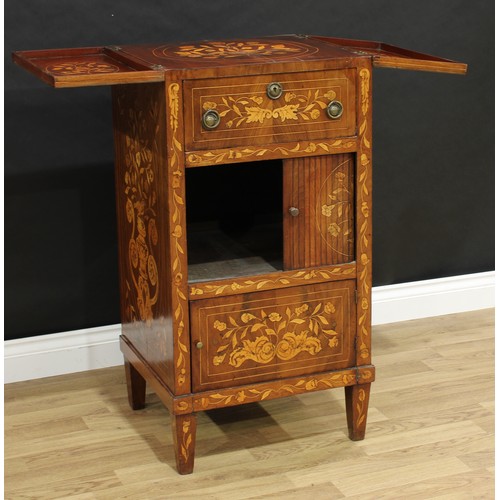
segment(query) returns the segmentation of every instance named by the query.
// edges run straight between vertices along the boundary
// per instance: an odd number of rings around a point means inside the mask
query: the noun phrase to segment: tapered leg
[[[125,370],[129,403],[131,408],[134,410],[142,409],[145,407],[146,385],[146,381],[133,366],[133,365],[125,359]]]
[[[171,419],[173,436],[173,441],[177,467],[179,474],[189,474],[193,472],[196,431],[196,413],[184,415],[172,415]]]
[[[371,383],[368,383],[345,387],[346,414],[349,434],[349,438],[354,441],[363,440],[365,436],[368,407]]]

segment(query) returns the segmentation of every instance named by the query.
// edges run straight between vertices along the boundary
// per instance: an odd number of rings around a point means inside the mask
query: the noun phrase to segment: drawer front
[[[184,82],[184,95],[186,108],[185,133],[187,151],[306,140],[314,140],[355,135],[355,69],[339,70],[199,80],[189,80]],[[221,122],[214,128],[208,129],[202,125],[203,115],[208,111],[215,111]],[[330,118],[328,114],[328,106],[332,101],[341,102],[343,111],[338,118]],[[274,82],[280,84],[282,92],[279,98],[269,98],[268,93],[268,85]]]
[[[195,301],[191,303],[192,365],[193,392],[245,384],[260,381],[297,376],[353,366],[355,362],[354,342],[355,328],[354,280],[290,288],[281,290]]]

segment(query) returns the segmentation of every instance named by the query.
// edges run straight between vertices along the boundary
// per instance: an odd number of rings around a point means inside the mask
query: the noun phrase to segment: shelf
[[[276,239],[276,232],[283,229],[276,224],[265,224],[254,227],[244,234],[238,236],[225,233],[215,222],[210,224],[192,224],[188,229],[188,254],[189,258],[188,271],[188,277],[189,283],[272,273],[283,269],[281,236]],[[277,239],[280,244],[275,246]]]
[[[228,164],[202,169],[189,169],[186,174],[187,244],[188,270],[188,279],[190,283],[272,273],[283,269],[283,166],[280,160],[252,163]]]

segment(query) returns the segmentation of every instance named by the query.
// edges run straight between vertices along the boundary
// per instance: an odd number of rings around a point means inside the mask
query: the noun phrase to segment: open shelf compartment
[[[282,162],[278,160],[243,164],[231,164],[211,167],[207,169],[188,169],[186,178],[188,237],[188,266],[189,282],[192,283],[266,274],[283,270]],[[205,186],[214,186],[209,191]]]

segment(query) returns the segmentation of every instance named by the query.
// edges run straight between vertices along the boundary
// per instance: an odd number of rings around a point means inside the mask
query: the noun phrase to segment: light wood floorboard
[[[189,476],[179,476],[175,471],[169,415],[155,395],[148,392],[146,409],[134,412],[128,407],[124,374],[120,367],[5,385],[5,498],[14,500],[70,498],[74,500],[101,499],[309,499],[494,499],[494,313],[491,309],[374,327],[373,348],[377,379],[372,388],[366,439],[357,443],[348,440],[342,388],[198,414],[195,472]]]

